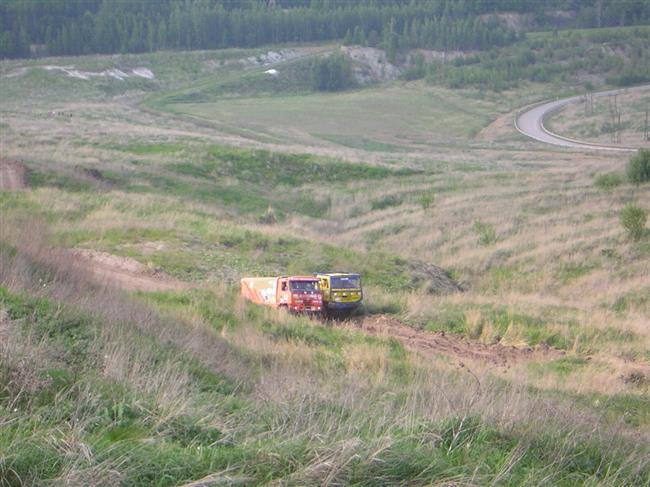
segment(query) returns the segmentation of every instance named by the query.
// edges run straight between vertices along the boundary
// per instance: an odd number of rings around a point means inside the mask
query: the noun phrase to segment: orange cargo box
[[[245,278],[241,279],[241,295],[245,298],[255,303],[271,306],[276,306],[276,296],[278,277],[256,277],[254,278]]]

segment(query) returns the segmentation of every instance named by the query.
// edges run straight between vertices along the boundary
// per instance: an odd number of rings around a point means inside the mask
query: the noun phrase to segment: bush
[[[406,71],[404,72],[403,77],[405,80],[410,81],[424,78],[426,74],[426,69],[425,60],[423,54],[417,53],[411,60],[410,64]]]
[[[647,219],[647,211],[630,202],[624,208],[621,213],[621,223],[627,232],[630,239],[637,241],[641,239],[645,232],[645,227]]]
[[[355,80],[352,71],[352,66],[349,58],[340,52],[326,57],[314,60],[311,70],[312,72],[312,89],[319,91],[339,91],[355,86]]]
[[[420,194],[418,199],[421,206],[424,210],[428,209],[434,203],[435,199],[435,193],[431,192],[424,192]]]
[[[637,184],[645,183],[650,181],[650,150],[646,149],[640,149],[635,155],[631,157],[627,167],[627,176],[630,181]]]
[[[480,244],[486,246],[496,243],[497,239],[496,230],[494,225],[488,223],[484,223],[477,219],[474,224],[474,228],[478,235]]]
[[[601,174],[597,176],[594,181],[595,186],[601,189],[607,190],[612,189],[624,183],[624,178],[618,173],[608,173],[606,174]]]
[[[402,197],[398,195],[387,195],[380,199],[371,202],[371,210],[382,210],[387,208],[401,205],[403,201]]]

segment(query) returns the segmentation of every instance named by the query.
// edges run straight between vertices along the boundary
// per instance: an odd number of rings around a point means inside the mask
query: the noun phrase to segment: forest
[[[427,65],[415,58],[403,77],[407,79],[426,78],[430,83],[455,88],[470,87],[500,91],[518,86],[523,80],[540,83],[576,81],[591,76],[597,78],[602,77],[607,84],[623,87],[650,82],[650,28],[644,25],[622,29],[600,29],[569,31],[531,36],[524,40],[497,50],[487,51],[459,57],[449,62],[435,61]],[[585,81],[585,89],[591,92],[594,88],[592,81]]]
[[[647,24],[650,20],[650,3],[643,0],[363,0],[356,1],[328,0],[162,0],[153,3],[122,0],[64,0],[44,2],[36,0],[4,0],[0,5],[0,58],[20,58],[49,55],[70,55],[150,52],[163,49],[180,50],[215,49],[233,47],[254,47],[266,44],[343,40],[386,49],[390,58],[399,48],[422,48],[442,50],[485,50],[512,44],[522,36],[498,20],[498,12],[530,13],[526,31],[551,27],[581,28]],[[550,15],[559,11],[564,15]]]

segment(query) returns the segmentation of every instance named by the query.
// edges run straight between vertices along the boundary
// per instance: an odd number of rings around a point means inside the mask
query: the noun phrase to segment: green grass
[[[646,289],[636,288],[602,304],[615,310],[610,327],[592,327],[579,309],[528,305],[527,291],[538,297],[540,283],[571,284],[596,269],[629,275],[647,253],[645,242],[625,247],[610,239],[595,244],[597,258],[578,263],[556,259],[549,268],[538,265],[539,254],[519,260],[509,238],[558,208],[546,191],[533,201],[521,195],[538,172],[551,166],[495,144],[487,158],[470,153],[475,135],[499,114],[540,93],[540,87],[499,95],[428,87],[421,83],[394,84],[333,95],[304,93],[298,79],[272,78],[227,60],[230,53],[167,53],[120,58],[125,67],[150,66],[158,78],[145,86],[91,80],[84,84],[40,71],[7,81],[11,126],[7,128],[11,153],[29,154],[33,191],[0,195],[0,209],[14,228],[30,228],[35,216],[53,227],[47,243],[90,248],[134,258],[182,279],[201,283],[201,290],[136,294],[121,302],[84,283],[69,303],[18,294],[22,281],[32,279],[26,289],[66,296],[66,279],[52,280],[52,271],[35,265],[10,279],[12,289],[0,291],[0,336],[8,322],[19,343],[0,362],[0,477],[10,485],[48,485],[71,471],[126,485],[181,485],[219,471],[246,484],[276,483],[363,485],[455,483],[526,485],[545,479],[552,485],[645,485],[649,479],[645,447],[637,440],[648,425],[645,377],[622,379],[629,394],[571,395],[525,387],[517,388],[481,370],[479,391],[467,373],[425,368],[396,340],[376,338],[239,302],[237,280],[241,275],[298,274],[334,269],[362,272],[366,291],[366,312],[408,316],[414,326],[468,335],[488,342],[548,344],[577,354],[530,367],[531,375],[570,381],[592,369],[586,354],[620,352],[640,361],[649,359],[642,337],[624,327],[626,321],[649,311]],[[68,137],[76,120],[54,119],[51,125],[69,131],[29,135],[26,118],[12,125],[30,91],[34,119],[75,97],[95,107],[89,117],[101,117],[100,104],[116,95],[142,96],[154,92],[147,106],[205,118],[199,124],[275,143],[332,150],[332,143],[354,149],[355,159],[369,162],[349,162],[331,157],[223,147],[200,137],[173,137],[168,130],[176,122],[164,113],[165,125],[157,136],[130,132],[133,121],[108,104],[112,118],[105,134],[83,132]],[[399,255],[403,236],[416,236],[412,217],[428,207],[425,217],[450,234],[443,242],[422,240],[421,255],[454,263],[458,277],[470,277],[470,294],[447,299],[407,294],[421,286],[413,281],[409,259]],[[480,252],[470,224],[479,218],[509,229],[507,222],[485,212],[481,205],[521,204],[527,221],[497,237],[506,257],[479,274],[471,257],[466,262],[446,247],[455,232],[448,215],[476,189],[479,195],[461,228],[458,252]],[[101,309],[76,308],[104,296],[115,313],[134,304],[143,308],[137,320],[107,321]],[[112,66],[118,58],[56,60],[93,70]],[[30,260],[15,247],[0,243],[0,258]],[[342,205],[355,215],[354,228],[337,227]],[[570,190],[572,173],[549,172],[548,185],[562,180]],[[78,167],[101,167],[103,181],[91,181]],[[514,290],[516,305],[484,304]],[[424,301],[422,316],[413,316],[412,298]],[[117,348],[123,355],[119,362],[105,362]],[[599,216],[595,213],[574,219],[581,224]],[[12,270],[3,259],[0,279]],[[123,134],[116,130],[119,121],[129,122]],[[258,224],[270,208],[274,218]],[[227,353],[210,340],[222,340]],[[76,484],[94,484],[87,476]]]
[[[348,484],[371,485],[408,481],[418,484],[447,479],[495,479],[509,465],[503,481],[515,486],[542,474],[556,485],[573,485],[594,480],[624,484],[644,483],[650,474],[647,468],[633,469],[624,465],[626,446],[603,448],[596,438],[590,439],[547,427],[531,436],[511,428],[503,429],[477,415],[452,415],[446,419],[388,423],[380,427],[375,414],[392,403],[394,407],[408,404],[406,395],[378,398],[376,413],[327,400],[312,403],[308,418],[289,417],[275,404],[252,402],[242,390],[234,389],[192,360],[143,337],[132,335],[127,349],[142,359],[144,349],[155,359],[140,372],[154,375],[156,368],[171,366],[197,371],[185,385],[191,406],[184,413],[166,414],[154,394],[134,390],[127,379],[111,380],[101,375],[101,350],[112,345],[97,333],[102,323],[52,301],[24,297],[1,289],[0,305],[13,323],[18,323],[24,334],[40,333],[42,360],[58,361],[57,370],[48,373],[57,380],[44,381],[24,396],[19,408],[8,410],[18,392],[6,386],[9,375],[1,368],[0,379],[4,385],[0,407],[6,420],[0,427],[0,471],[6,485],[39,484],[67,474],[71,459],[63,448],[69,441],[71,416],[77,424],[72,441],[82,442],[93,455],[77,461],[77,468],[98,470],[104,477],[116,471],[127,484],[165,486],[188,482],[228,468],[230,478],[246,478],[248,483],[260,483],[297,475],[308,483],[304,469],[329,449],[322,440],[346,443],[354,435],[356,455],[336,477]],[[360,336],[298,320],[291,327],[263,320],[260,329],[274,340],[296,342],[327,351],[315,356],[327,366],[323,373],[340,374],[345,363],[337,361],[332,352]],[[608,414],[622,413],[634,424],[647,420],[643,399],[630,397],[614,399],[592,397],[590,407],[602,408]],[[61,346],[68,352],[71,334],[85,337],[87,348],[99,354],[79,357],[79,362],[67,362],[54,352]],[[173,308],[190,305],[183,295],[157,293],[144,297]],[[406,357],[403,349],[391,347],[396,385],[414,378],[400,368],[399,361]],[[311,425],[300,426],[300,421],[342,425],[315,437],[305,433]],[[377,441],[386,442],[387,437],[390,441],[377,451]],[[31,364],[37,373],[43,362]],[[510,458],[517,451],[517,461],[510,464]]]
[[[180,143],[167,143],[145,144],[137,144],[124,145],[113,145],[108,147],[122,151],[132,153],[138,155],[167,155],[174,154],[186,148],[186,144]]]
[[[310,93],[312,89],[312,83],[310,65],[310,59],[297,59],[282,63],[276,76],[264,72],[270,68],[255,66],[246,69],[232,70],[217,76],[208,77],[197,83],[193,83],[190,88],[184,88],[174,92],[148,98],[145,103],[150,107],[159,109],[169,104],[200,103],[213,102],[220,98],[237,98],[247,96],[251,97],[263,95],[268,96],[288,95]]]
[[[186,162],[170,164],[168,169],[176,173],[213,181],[223,177],[234,177],[239,181],[264,186],[284,186],[293,187],[313,183],[333,183],[361,180],[369,180],[412,175],[416,171],[405,169],[396,170],[362,164],[354,164],[322,158],[307,154],[285,154],[259,150],[236,149],[221,147],[209,147],[199,163]]]
[[[562,377],[568,376],[580,370],[589,363],[585,358],[574,356],[568,356],[545,363],[530,363],[528,369],[540,375],[549,372]]]
[[[371,201],[371,211],[379,210],[383,210],[384,209],[401,205],[403,202],[403,198],[398,195],[388,195],[377,200]]]
[[[77,230],[55,234],[55,241],[66,246],[86,247],[135,258],[144,263],[150,262],[170,274],[183,279],[197,280],[214,279],[218,276],[227,281],[236,282],[244,275],[311,274],[327,269],[346,269],[362,273],[366,284],[379,287],[388,291],[402,291],[418,288],[417,283],[412,281],[408,262],[396,256],[377,251],[362,253],[327,244],[296,238],[268,236],[260,232],[242,229],[234,225],[211,225],[208,217],[179,222],[176,231],[154,227],[112,228],[99,232],[87,230]],[[165,249],[144,252],[138,249],[137,244],[152,241],[166,241]]]
[[[589,354],[599,350],[604,350],[613,343],[630,344],[639,339],[638,335],[630,331],[611,327],[582,329],[576,320],[550,309],[546,310],[543,315],[537,316],[502,306],[484,305],[448,305],[439,307],[434,313],[417,318],[415,322],[422,323],[430,331],[445,331],[479,337],[485,327],[489,325],[490,333],[488,337],[497,342],[503,339],[512,342],[518,343],[522,341],[531,346],[544,344],[563,350],[571,349],[577,343],[577,351],[582,354]],[[467,311],[480,311],[480,322],[477,329],[468,327]]]
[[[230,212],[234,211],[260,218],[271,205],[279,219],[295,213],[321,218],[331,209],[332,197],[315,195],[312,189],[315,185],[345,192],[346,185],[360,181],[403,180],[422,174],[421,170],[405,168],[391,168],[360,163],[352,164],[341,160],[305,154],[277,153],[261,150],[240,149],[214,145],[176,142],[172,143],[109,145],[102,148],[135,155],[135,168],[127,171],[122,167],[113,171],[103,171],[101,175],[103,187],[97,188],[99,182],[90,179],[77,169],[62,172],[45,169],[34,170],[30,174],[30,184],[35,187],[55,187],[66,191],[79,193],[106,192],[112,189],[120,189],[135,193],[160,194],[228,208]]]
[[[610,173],[600,174],[595,177],[594,181],[594,185],[600,189],[607,190],[611,190],[619,186],[625,182],[625,177],[621,174],[613,172]]]
[[[14,395],[18,392],[7,386],[9,378],[19,370],[19,360],[12,361],[9,370],[1,368],[0,379],[4,387],[0,399],[3,416],[12,420],[8,425],[0,426],[0,444],[5,453],[0,456],[0,475],[5,485],[39,484],[62,474],[70,461],[61,447],[70,427],[64,419],[72,417],[85,425],[78,432],[82,436],[75,441],[83,441],[94,456],[81,464],[87,467],[118,462],[128,484],[175,485],[181,479],[199,478],[245,456],[238,448],[228,445],[215,445],[223,436],[217,428],[201,422],[198,412],[164,419],[154,396],[131,388],[125,384],[115,383],[100,374],[102,349],[108,345],[100,337],[101,325],[95,318],[81,314],[73,309],[47,300],[22,297],[0,288],[0,306],[14,323],[20,323],[22,332],[43,344],[40,361],[30,366],[40,381],[33,382],[30,391],[19,395],[23,400],[17,404]],[[229,397],[232,390],[224,380],[207,371],[190,357],[176,360],[178,368],[188,370],[197,396],[203,395],[224,411],[236,412]],[[133,336],[132,353],[140,347],[141,359],[150,351],[161,366],[177,354],[141,337]],[[7,409],[9,404],[19,407],[11,411]]]
[[[346,146],[375,150],[399,151],[413,143],[429,145],[433,142],[466,139],[477,132],[491,121],[497,107],[475,100],[469,100],[457,94],[419,86],[415,88],[399,86],[391,86],[383,88],[371,88],[336,94],[319,94],[280,96],[259,96],[244,98],[222,98],[217,103],[203,100],[199,103],[186,99],[157,102],[156,108],[215,122],[221,127],[234,127],[250,131],[250,137],[283,135],[284,139],[288,138],[305,142],[313,139],[313,134],[326,140]]]
[[[113,56],[102,55],[65,57],[42,59],[12,61],[3,66],[3,71],[10,73],[22,67],[27,67],[23,75],[11,77],[3,77],[3,93],[6,101],[17,100],[27,91],[31,93],[30,98],[32,102],[37,100],[42,105],[58,111],[63,101],[102,100],[120,95],[137,93],[140,97],[144,93],[152,95],[166,92],[171,89],[178,89],[190,83],[196,83],[200,80],[213,79],[216,75],[219,79],[234,74],[236,78],[241,76],[242,66],[237,60],[260,52],[259,50],[227,49],[226,50],[193,52],[164,51],[153,53]],[[73,66],[79,70],[98,73],[108,69],[119,69],[128,73],[132,69],[146,67],[154,73],[154,80],[132,77],[128,78],[123,81],[108,77],[92,77],[86,80],[72,78],[57,70],[48,71],[42,68],[49,65],[64,66]]]
[[[383,142],[362,137],[353,137],[343,134],[318,134],[314,133],[313,136],[342,146],[373,152],[405,152],[406,149],[400,145]]]
[[[600,263],[596,261],[583,261],[579,262],[561,262],[556,270],[556,274],[559,281],[564,284],[572,280],[574,280],[586,275],[600,267]]]

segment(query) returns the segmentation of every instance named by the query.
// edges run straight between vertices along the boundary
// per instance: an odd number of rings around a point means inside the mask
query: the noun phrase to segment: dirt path
[[[28,187],[28,180],[27,182],[28,171],[27,167],[23,164],[17,161],[7,160],[9,159],[0,158],[0,191],[17,191]]]
[[[490,345],[458,335],[420,330],[406,324],[396,318],[384,315],[370,315],[343,321],[333,321],[334,326],[347,329],[361,331],[367,335],[394,338],[404,345],[406,349],[430,358],[443,354],[463,362],[478,362],[498,367],[507,367],[518,362],[529,360],[551,359],[562,356],[563,352],[549,348],[540,347],[534,348],[518,348],[496,344]],[[190,284],[174,278],[159,270],[153,270],[133,259],[87,249],[72,249],[72,254],[79,263],[91,272],[92,277],[98,282],[128,291],[143,291],[147,292],[169,290],[180,290],[192,288]]]
[[[387,337],[396,339],[408,350],[419,353],[425,357],[434,358],[441,354],[453,357],[463,363],[464,361],[479,362],[499,367],[506,367],[522,361],[551,359],[561,357],[565,352],[548,347],[522,348],[497,344],[487,344],[458,335],[441,332],[431,332],[418,329],[408,325],[393,317],[382,315],[377,316],[366,316],[334,324],[339,327],[358,330],[372,336]]]
[[[93,279],[102,284],[119,288],[128,291],[143,291],[148,292],[168,290],[179,290],[191,288],[189,284],[174,278],[159,270],[151,269],[135,260],[103,252],[85,249],[73,249],[71,252],[77,262],[90,271]]]

